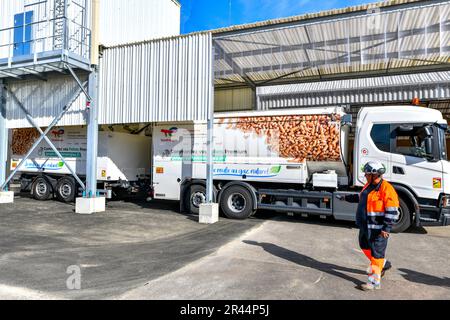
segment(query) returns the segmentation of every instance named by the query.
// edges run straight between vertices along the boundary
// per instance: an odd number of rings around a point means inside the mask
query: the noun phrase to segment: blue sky
[[[359,4],[373,2],[369,0],[349,0],[345,1],[341,0],[180,0],[182,7],[182,18],[181,25],[182,33],[186,33],[203,30],[209,30],[232,25],[248,23],[312,12],[316,12],[329,9],[345,7]]]

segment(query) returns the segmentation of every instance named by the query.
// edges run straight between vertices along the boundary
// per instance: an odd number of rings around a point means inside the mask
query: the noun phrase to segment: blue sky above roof
[[[181,27],[182,33],[187,33],[197,31],[215,29],[223,27],[285,17],[326,10],[351,6],[365,3],[374,2],[369,0],[349,0],[345,1],[341,0],[180,0],[182,7],[182,12]]]

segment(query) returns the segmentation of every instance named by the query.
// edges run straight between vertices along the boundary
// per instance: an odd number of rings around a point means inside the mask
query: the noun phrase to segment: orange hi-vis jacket
[[[382,180],[378,186],[368,195],[367,202],[367,225],[368,229],[373,231],[380,230],[390,233],[394,222],[398,218],[399,200],[397,193],[392,185],[386,181]],[[369,185],[367,183],[363,190],[364,191]]]

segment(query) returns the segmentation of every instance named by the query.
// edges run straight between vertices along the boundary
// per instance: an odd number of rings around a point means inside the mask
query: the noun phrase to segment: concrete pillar
[[[85,195],[81,198],[76,198],[76,213],[85,214],[89,214],[101,212],[104,212],[106,208],[106,201],[105,197],[99,197],[97,193],[97,167],[98,145],[98,73],[96,67],[89,77],[88,92],[91,99],[88,111],[87,151],[86,172],[86,188]]]
[[[0,186],[2,186],[6,180],[7,173],[8,159],[8,131],[6,123],[6,110],[5,91],[3,85],[3,80],[0,80]],[[13,192],[9,192],[6,190],[0,190],[0,204],[8,203],[12,203],[14,198]]]

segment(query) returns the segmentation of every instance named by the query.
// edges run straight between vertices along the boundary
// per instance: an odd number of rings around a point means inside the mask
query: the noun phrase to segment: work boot
[[[392,265],[390,261],[386,260],[384,267],[381,273],[381,277],[384,277],[386,271],[390,270],[392,267]]]
[[[386,271],[390,270],[392,267],[392,265],[390,261],[386,260],[384,267],[381,273],[381,277],[384,277]],[[366,275],[367,273],[368,275],[372,273],[372,268],[370,264],[366,271]]]
[[[370,283],[365,283],[361,285],[357,288],[363,291],[370,291],[377,290],[381,289],[381,285],[374,285]]]

